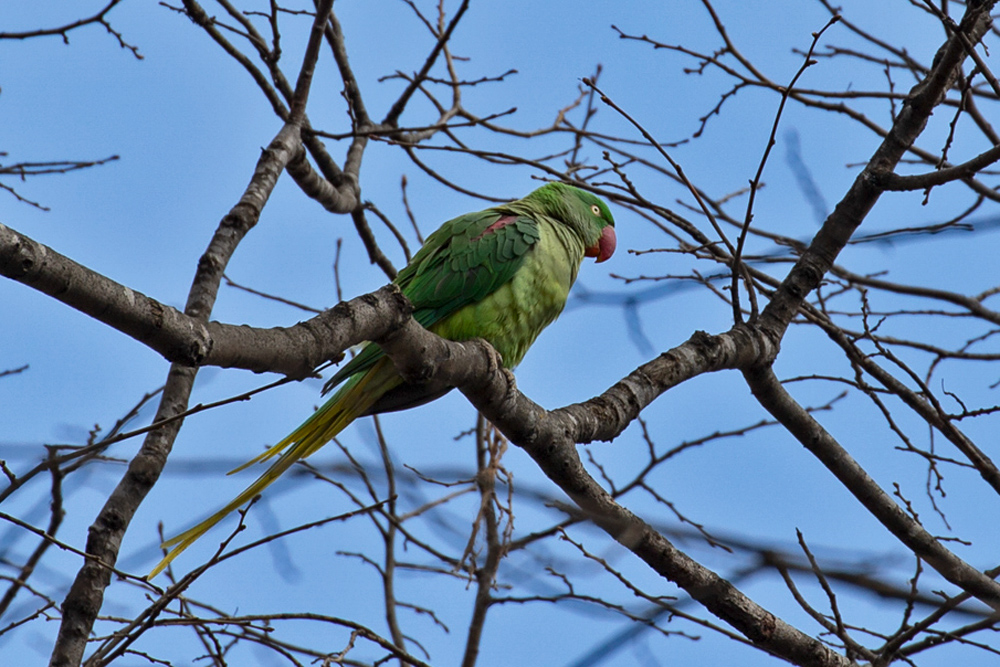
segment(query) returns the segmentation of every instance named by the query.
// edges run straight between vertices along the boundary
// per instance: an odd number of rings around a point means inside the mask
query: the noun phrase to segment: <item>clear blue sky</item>
[[[111,24],[144,55],[139,62],[99,26],[71,32],[68,46],[57,37],[0,42],[0,149],[8,162],[121,157],[118,161],[86,171],[8,184],[51,210],[39,211],[0,191],[0,222],[121,283],[181,308],[198,258],[221,217],[239,198],[259,153],[281,126],[249,77],[189,20],[155,3],[130,1],[110,13]],[[483,115],[518,107],[506,124],[526,130],[548,124],[600,62],[602,89],[664,142],[687,139],[730,84],[716,72],[685,76],[690,59],[620,39],[610,26],[710,53],[721,45],[700,2],[474,2],[451,44],[468,79],[518,69],[507,81],[466,90],[465,105]],[[106,430],[144,394],[163,383],[168,363],[140,344],[22,285],[0,280],[0,370],[30,364],[27,372],[0,380],[0,456],[16,471],[31,467],[45,443],[82,443],[96,423]],[[792,545],[797,527],[827,557],[858,550],[905,578],[911,565],[904,552],[791,438],[773,429],[681,455],[654,477],[682,513],[714,530]],[[157,560],[157,522],[172,534],[235,495],[248,479],[221,474],[294,428],[319,400],[320,380],[292,384],[187,420],[164,476],[137,515],[122,547],[120,567],[145,573]],[[635,344],[621,306],[574,303],[540,339],[516,373],[521,391],[548,408],[588,399],[651,357],[700,331],[721,332],[731,324],[729,308],[703,290],[679,290],[638,307],[642,330],[655,353]],[[356,618],[384,631],[371,569],[333,552],[360,550],[374,538],[351,523],[288,539],[275,551],[258,550],[213,570],[191,589],[192,597],[225,601],[228,612],[259,613],[305,610]],[[242,244],[227,272],[236,282],[320,308],[336,303],[332,266],[336,239],[345,239],[340,271],[345,296],[352,297],[384,285],[385,277],[369,264],[347,218],[328,215],[284,177],[258,225]],[[803,239],[816,231],[815,217],[786,159],[789,129],[798,133],[802,157],[832,207],[877,143],[846,120],[792,106],[787,111],[756,209],[757,225]],[[576,608],[537,604],[492,610],[480,665],[568,664],[628,625]],[[370,112],[380,119],[401,88],[378,77],[419,67],[432,39],[402,1],[337,2],[352,62]],[[728,102],[701,139],[671,150],[691,179],[717,196],[743,188],[755,170],[779,99],[771,93],[745,89]],[[828,18],[818,2],[750,3],[720,0],[716,4],[735,42],[768,76],[785,83],[802,62],[792,49],[803,49]],[[661,450],[719,430],[748,425],[764,417],[736,373],[696,379],[661,398],[644,415]],[[474,424],[474,411],[459,394],[382,421],[398,463],[429,471],[472,469],[471,441],[452,438]],[[362,191],[417,241],[405,221],[398,182],[406,174],[413,211],[424,234],[448,218],[485,205],[428,179],[398,149],[374,143],[365,157]],[[618,209],[619,254],[604,265],[585,264],[579,284],[591,293],[640,296],[650,283],[624,284],[608,276],[686,274],[693,265],[676,254],[630,255],[627,250],[667,246],[670,240],[637,216]],[[920,461],[896,454],[870,406],[856,398],[823,419],[885,486],[900,478],[923,512]],[[425,617],[405,615],[405,624],[441,666],[460,660],[472,594],[462,583],[404,574],[401,598],[434,607],[453,632],[445,634]],[[604,664],[774,664],[776,660],[679,620],[668,628],[705,637],[699,641],[648,634]],[[248,536],[341,512],[348,507],[324,486],[299,479],[277,485],[249,519]],[[118,444],[65,492],[68,513],[60,538],[82,548],[90,524],[140,440]],[[843,2],[848,15],[928,63],[942,31],[898,2]],[[916,276],[936,253],[964,253],[971,266],[997,254],[993,238],[973,249],[947,239],[931,248],[852,249],[843,263],[859,273],[889,265],[899,280]],[[455,182],[497,197],[517,198],[537,185],[530,170],[426,156]],[[213,319],[256,326],[291,325],[309,314],[223,287]],[[816,333],[790,332],[779,369],[784,377],[842,366]],[[324,57],[309,104],[313,125],[335,133],[346,128],[336,71]],[[579,529],[572,535],[658,596],[678,593],[596,530]],[[870,230],[937,220],[954,202],[943,195],[922,209],[914,197],[883,201],[866,224]],[[60,2],[8,3],[0,32],[56,25],[80,15]],[[276,378],[210,368],[201,371],[191,404],[220,400]],[[613,443],[589,446],[597,459],[622,476],[643,464],[646,445],[635,425]],[[767,577],[740,582],[756,601],[811,633],[817,631],[777,580]],[[44,663],[57,627],[53,622],[0,641],[0,651],[18,664]],[[802,85],[876,86],[878,68],[847,70],[823,60],[807,73]],[[59,600],[80,564],[77,556],[57,554],[35,582]],[[516,487],[556,493],[525,454],[513,448],[504,459]],[[629,605],[636,601],[594,566],[576,559],[581,592],[603,593]],[[147,649],[166,658],[196,655],[193,633],[150,633]],[[558,589],[540,561],[517,556],[502,579]],[[646,194],[673,207],[687,192],[647,171],[630,171]],[[565,147],[565,141],[485,138],[489,148],[539,156]],[[308,19],[284,18],[286,71],[294,76]],[[727,577],[746,564],[694,541],[680,545]],[[549,524],[558,514],[525,501],[517,505],[516,536]],[[45,516],[44,492],[17,495],[2,510],[38,522]],[[138,591],[113,584],[104,613],[125,616],[144,604]],[[363,422],[342,437],[362,458],[375,459],[372,427]],[[225,530],[213,533],[176,562],[183,572],[207,559]],[[955,514],[974,501],[995,511],[997,501],[956,483],[950,490]],[[640,138],[614,111],[601,107],[593,125],[603,132]],[[637,496],[625,502],[657,525],[678,526],[666,509]],[[34,545],[22,531],[0,523],[0,544],[19,555]],[[860,622],[882,623],[868,599],[847,597],[845,604]],[[801,384],[795,394],[806,404],[830,401],[836,388]],[[471,500],[454,513],[452,548],[468,534]],[[418,101],[402,120],[417,126],[434,119],[426,104]],[[397,267],[404,257],[384,228],[375,231]],[[828,31],[826,43],[856,45],[845,28]],[[967,557],[978,565],[977,553],[997,540],[984,531]],[[232,664],[280,664],[251,651]],[[312,461],[319,466],[344,462],[335,451],[323,451]],[[992,279],[969,272],[954,279],[974,282],[973,293]],[[870,106],[879,123],[889,123],[885,103]],[[148,407],[133,424],[149,423]]]

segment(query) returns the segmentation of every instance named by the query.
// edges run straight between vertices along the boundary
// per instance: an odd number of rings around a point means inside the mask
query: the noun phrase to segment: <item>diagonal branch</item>
[[[415,75],[385,116],[382,124],[392,127],[396,126],[412,95],[417,91],[447,43],[456,27],[468,8],[470,0],[463,0],[449,24],[439,36],[437,42],[419,72]]]
[[[978,41],[991,25],[989,12],[996,3],[992,1],[970,4],[958,30],[946,43],[940,52],[934,68],[910,92],[902,109],[884,140],[843,198],[786,277],[761,315],[760,325],[779,341],[807,295],[817,287],[853,234],[885,190],[880,186],[878,175],[892,172],[923,130],[934,109],[942,100],[960,73],[961,65],[967,54],[963,42],[957,35],[967,34],[972,41]]]
[[[75,667],[80,664],[96,619],[100,611],[125,532],[137,510],[159,477],[182,421],[177,420],[149,433],[124,475],[89,529],[86,552],[93,557],[86,560],[77,575],[61,607],[63,615],[50,663],[53,667]],[[213,307],[224,269],[240,241],[255,225],[278,179],[299,140],[300,128],[295,125],[285,125],[261,156],[252,178],[240,200],[221,221],[211,242],[200,260],[185,309],[185,314],[206,324]],[[154,421],[168,419],[186,409],[197,371],[194,367],[172,364]]]
[[[1000,585],[990,577],[969,565],[945,547],[913,519],[886,493],[879,486],[835,439],[786,391],[770,368],[760,368],[745,372],[748,383],[759,402],[805,447],[820,460],[855,497],[891,532],[915,554],[929,564],[946,579],[995,609],[1000,611]]]

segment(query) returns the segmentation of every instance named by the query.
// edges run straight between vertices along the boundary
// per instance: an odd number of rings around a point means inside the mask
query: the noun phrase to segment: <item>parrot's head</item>
[[[553,182],[545,185],[531,193],[525,200],[534,200],[550,215],[571,227],[584,240],[585,256],[595,258],[598,263],[609,259],[615,251],[617,242],[614,226],[614,219],[606,203],[594,194],[564,183]]]

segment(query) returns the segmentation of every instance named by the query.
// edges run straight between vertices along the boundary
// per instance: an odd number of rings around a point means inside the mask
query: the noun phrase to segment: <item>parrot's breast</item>
[[[478,337],[487,340],[502,355],[504,367],[513,368],[521,361],[527,350],[544,328],[558,316],[564,307],[584,254],[583,242],[565,225],[544,218],[539,221],[540,238],[524,258],[522,263],[511,279],[479,302],[467,305],[430,328],[445,339],[464,340]]]

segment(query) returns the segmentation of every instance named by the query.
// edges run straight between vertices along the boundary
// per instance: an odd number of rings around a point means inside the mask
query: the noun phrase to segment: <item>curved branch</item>
[[[305,195],[318,202],[328,211],[335,213],[349,213],[359,207],[358,193],[359,191],[356,174],[339,172],[339,186],[335,186],[332,181],[315,171],[306,156],[306,151],[300,148],[294,155],[287,166],[287,171]],[[323,144],[313,137],[312,142],[321,146]]]
[[[139,60],[143,59],[137,46],[127,43],[121,33],[112,28],[106,15],[123,0],[109,0],[108,4],[94,15],[54,28],[46,28],[20,32],[0,32],[0,39],[11,39],[22,40],[36,37],[60,35],[65,45],[69,43],[68,33],[73,30],[91,24],[103,25],[107,32],[116,38],[121,48],[131,51],[134,57]]]

